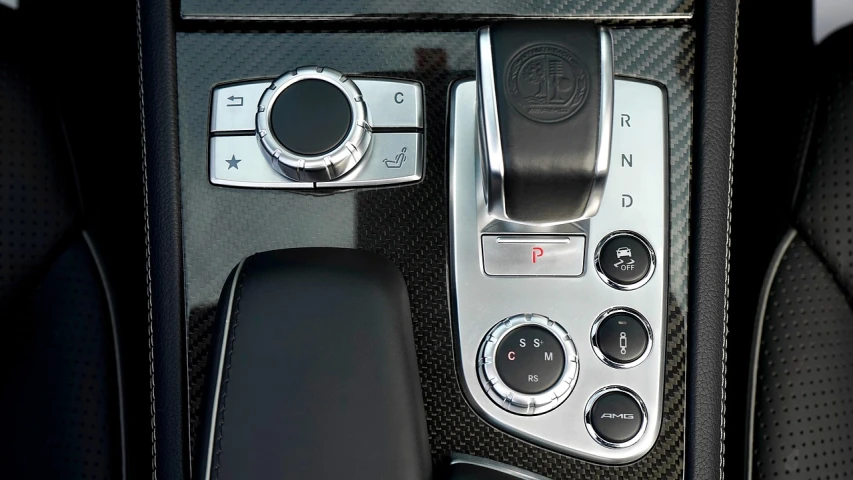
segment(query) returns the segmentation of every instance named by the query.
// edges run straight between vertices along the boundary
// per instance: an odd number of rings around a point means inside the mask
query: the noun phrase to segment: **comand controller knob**
[[[317,182],[333,180],[351,171],[364,156],[369,146],[372,134],[369,112],[358,87],[349,77],[332,69],[316,66],[307,66],[288,72],[273,81],[260,98],[256,119],[256,134],[265,156],[277,172],[293,180],[308,182]]]

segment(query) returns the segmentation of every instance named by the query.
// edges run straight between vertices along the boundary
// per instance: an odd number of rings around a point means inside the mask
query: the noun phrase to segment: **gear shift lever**
[[[481,28],[479,33],[477,82],[479,102],[479,123],[486,196],[490,215],[501,220],[532,225],[562,224],[592,217],[597,213],[603,193],[609,165],[613,109],[612,47],[609,31],[587,22],[516,22]]]

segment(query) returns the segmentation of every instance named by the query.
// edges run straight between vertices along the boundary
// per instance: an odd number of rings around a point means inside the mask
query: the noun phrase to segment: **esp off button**
[[[647,415],[644,405],[636,394],[626,388],[613,386],[602,389],[593,394],[586,407],[586,424],[589,434],[601,445],[612,448],[622,448],[632,445],[637,442],[647,427]]]
[[[595,266],[600,277],[610,286],[620,290],[631,290],[639,288],[647,282],[654,273],[655,263],[655,257],[654,252],[649,243],[639,235],[632,232],[623,231],[611,233],[598,244],[595,255]]]

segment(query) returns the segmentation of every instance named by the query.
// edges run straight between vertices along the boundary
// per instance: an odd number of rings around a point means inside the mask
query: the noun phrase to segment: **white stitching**
[[[157,480],[157,470],[155,398],[154,360],[152,287],[151,270],[150,227],[149,215],[147,153],[146,140],[143,78],[141,12],[140,1],[136,0],[136,17],[138,60],[138,72],[140,112],[143,182],[144,211],[146,252],[146,277],[149,361],[149,381],[150,395],[152,475],[152,480]]]
[[[733,164],[735,133],[737,72],[738,50],[739,8],[739,0],[736,1],[733,63],[732,104],[730,142],[729,183],[727,197],[726,244],[726,253],[725,274],[723,340],[721,364],[721,396],[720,431],[720,453],[719,476],[720,480],[724,480],[725,452],[725,423],[727,378],[726,380],[727,364],[728,311],[729,305],[729,291],[731,215],[733,176]]]

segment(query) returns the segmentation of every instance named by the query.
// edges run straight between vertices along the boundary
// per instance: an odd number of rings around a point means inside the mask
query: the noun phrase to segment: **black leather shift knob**
[[[478,78],[480,126],[485,162],[484,174],[490,213],[498,218],[521,223],[538,224],[563,223],[590,217],[597,212],[608,169],[612,120],[613,83],[611,49],[609,32],[589,22],[508,22],[481,29],[479,36]]]

